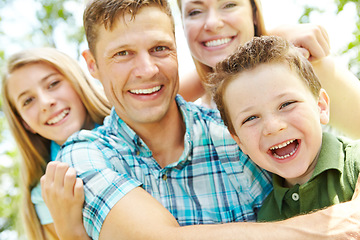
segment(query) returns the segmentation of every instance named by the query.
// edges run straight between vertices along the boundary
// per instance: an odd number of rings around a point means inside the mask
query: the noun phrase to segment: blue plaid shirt
[[[125,195],[134,188],[140,186],[160,202],[176,218],[180,225],[209,224],[242,221],[255,221],[258,209],[267,195],[272,189],[271,180],[268,174],[256,166],[239,148],[232,138],[223,124],[217,110],[212,110],[200,107],[194,104],[185,102],[181,97],[177,95],[176,100],[186,125],[186,133],[184,137],[184,150],[180,159],[162,169],[152,155],[151,151],[133,130],[122,121],[113,109],[111,115],[105,119],[104,125],[92,131],[82,131],[70,138],[64,145],[60,155],[61,160],[76,168],[79,176],[83,179],[85,188],[85,205],[83,210],[84,224],[89,235],[94,239],[98,239],[101,227],[107,215],[113,206]]]

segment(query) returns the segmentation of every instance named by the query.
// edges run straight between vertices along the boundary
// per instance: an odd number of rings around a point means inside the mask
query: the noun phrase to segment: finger
[[[352,197],[352,200],[357,199],[359,198],[360,192],[360,174],[359,174],[355,188],[354,193]]]
[[[55,174],[55,173],[57,166],[60,162],[56,161],[51,161],[53,162],[49,162],[46,167],[45,175],[44,175],[46,183],[47,182],[53,182]]]
[[[310,54],[308,50],[304,48],[297,47],[297,49],[307,60],[310,56]]]
[[[326,55],[330,54],[330,39],[328,34],[326,30],[323,26],[320,25],[319,27],[321,34],[322,38],[325,42],[322,44],[325,46],[324,51],[328,54]]]
[[[74,188],[74,194],[75,198],[82,202],[84,201],[84,188],[82,179],[78,178],[77,177],[76,182]]]
[[[74,196],[74,190],[76,179],[76,172],[74,168],[68,168],[65,174],[64,181],[64,190],[65,194],[71,194],[69,195]]]
[[[54,187],[59,189],[63,188],[64,184],[64,180],[66,172],[67,171],[69,167],[68,164],[62,162],[57,165],[54,178]]]

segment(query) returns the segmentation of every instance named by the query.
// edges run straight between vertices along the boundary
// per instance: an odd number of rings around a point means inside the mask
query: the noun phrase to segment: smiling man
[[[114,107],[111,114],[105,121],[103,126],[91,131],[82,131],[72,137],[64,144],[59,159],[75,168],[85,187],[85,203],[83,211],[84,225],[89,235],[94,239],[256,239],[263,237],[277,239],[288,238],[289,234],[295,239],[311,238],[320,236],[324,238],[343,236],[360,228],[354,219],[359,216],[354,212],[355,203],[350,203],[334,210],[341,218],[341,224],[336,224],[337,229],[329,232],[327,224],[335,224],[330,217],[330,209],[308,217],[302,217],[281,223],[267,224],[249,223],[256,220],[256,214],[266,196],[272,189],[269,175],[257,166],[241,151],[224,126],[217,110],[206,109],[187,102],[177,95],[179,80],[173,19],[166,1],[162,0],[95,0],[85,9],[84,24],[90,50],[83,53],[91,75],[102,82],[108,99]],[[297,230],[298,226],[304,226],[306,231]],[[315,229],[315,223],[323,224]],[[230,222],[247,222],[234,224]],[[309,222],[313,228],[308,229]]]

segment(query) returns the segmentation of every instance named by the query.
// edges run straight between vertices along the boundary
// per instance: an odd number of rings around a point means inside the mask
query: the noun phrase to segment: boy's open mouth
[[[285,159],[293,155],[294,155],[297,150],[299,145],[299,141],[297,139],[293,139],[272,147],[269,150],[274,157],[281,160]]]

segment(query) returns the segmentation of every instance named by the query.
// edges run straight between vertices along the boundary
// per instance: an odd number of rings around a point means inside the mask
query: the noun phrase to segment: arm
[[[323,87],[326,90],[330,97],[330,125],[341,131],[346,135],[355,139],[360,138],[360,127],[359,123],[360,115],[360,82],[355,75],[345,68],[341,68],[332,57],[327,57],[312,63],[315,71],[320,80]]]
[[[201,80],[196,70],[194,70],[190,72],[181,77],[180,82],[179,90],[179,94],[187,101],[195,101],[199,98],[203,96],[205,94],[205,90],[201,82]]]
[[[145,191],[139,187],[132,190],[113,207],[105,220],[100,233],[100,239],[154,239],[158,240],[165,239],[205,239],[207,240],[216,239],[289,239],[289,235],[293,239],[354,239],[359,233],[360,206],[358,200],[337,205],[315,213],[294,218],[285,221],[272,223],[232,223],[217,225],[202,225],[179,227],[173,216]]]
[[[73,168],[69,168],[67,164],[58,162],[51,162],[47,165],[46,174],[41,179],[42,194],[45,202],[47,205],[53,218],[56,232],[60,239],[64,239],[69,240],[73,239],[80,240],[86,240],[90,239],[86,232],[82,222],[82,210],[84,199],[84,192],[82,180],[76,177],[76,173]],[[48,226],[54,232],[54,226]]]
[[[283,25],[268,31],[268,35],[275,35],[283,38],[292,43],[296,46],[300,48],[304,56],[308,58],[311,61],[316,61],[330,54],[330,47],[329,38],[325,28],[319,25],[309,24],[298,24],[296,25]]]

